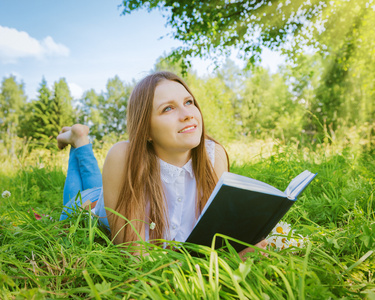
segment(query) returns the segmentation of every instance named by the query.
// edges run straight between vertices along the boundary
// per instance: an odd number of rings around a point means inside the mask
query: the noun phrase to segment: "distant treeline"
[[[190,70],[184,77],[202,108],[205,124],[210,135],[223,142],[245,136],[258,138],[273,137],[287,140],[293,138],[309,143],[327,138],[333,138],[336,133],[343,132],[354,126],[362,131],[371,140],[374,134],[375,96],[373,67],[363,66],[362,73],[348,69],[347,62],[337,60],[331,61],[329,66],[317,56],[304,56],[300,55],[297,64],[283,66],[275,75],[266,70],[258,66],[249,71],[239,69],[232,61],[228,60],[224,65],[209,76],[200,77]],[[41,82],[36,99],[28,101],[22,84],[13,76],[3,78],[0,89],[0,139],[6,147],[15,136],[25,137],[31,147],[55,147],[54,140],[61,128],[78,122],[88,125],[97,147],[102,142],[109,139],[113,141],[126,137],[127,131],[126,113],[128,100],[135,82],[126,84],[116,76],[107,82],[106,91],[99,94],[92,89],[85,92],[81,99],[73,99],[64,78],[54,83],[50,90],[44,77]],[[155,70],[170,70],[181,75],[182,70],[177,66],[160,59],[155,66]]]

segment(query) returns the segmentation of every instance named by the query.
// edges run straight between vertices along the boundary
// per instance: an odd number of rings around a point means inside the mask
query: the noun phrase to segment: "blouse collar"
[[[170,184],[174,183],[181,173],[188,172],[192,179],[194,176],[192,165],[192,159],[191,159],[182,167],[178,167],[168,163],[160,159],[159,160],[160,162],[161,178],[164,182]]]

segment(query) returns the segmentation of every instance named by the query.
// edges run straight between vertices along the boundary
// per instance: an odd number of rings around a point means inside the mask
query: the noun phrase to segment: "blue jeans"
[[[63,202],[64,206],[72,208],[74,205],[79,204],[79,199],[75,200],[78,193],[90,189],[102,187],[102,176],[92,149],[92,144],[88,144],[77,148],[71,147],[70,151],[67,175],[64,187],[63,196]],[[65,220],[68,216],[66,212],[71,213],[72,210],[64,208],[59,220]],[[98,200],[98,195],[90,199],[91,201]],[[89,194],[93,197],[93,192]],[[95,189],[99,191],[101,189]]]

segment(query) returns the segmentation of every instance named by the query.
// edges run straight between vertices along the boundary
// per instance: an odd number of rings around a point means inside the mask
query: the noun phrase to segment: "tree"
[[[72,107],[72,98],[70,94],[70,91],[65,79],[61,78],[60,80],[54,83],[53,90],[53,95],[51,103],[51,112],[53,112],[52,119],[50,123],[53,128],[51,133],[53,137],[56,137],[63,126],[69,126],[73,124],[75,117],[75,113]]]
[[[90,135],[95,137],[95,139],[100,141],[103,137],[104,133],[103,134],[104,120],[102,114],[101,107],[101,103],[105,103],[103,95],[98,95],[93,88],[84,93],[82,98],[80,100],[80,105],[78,115],[79,122],[86,125],[90,127]]]
[[[263,46],[276,50],[282,49],[292,57],[306,46],[321,50],[329,51],[330,37],[334,36],[339,40],[344,35],[361,11],[371,6],[371,0],[349,0],[345,1],[337,0],[311,0],[307,1],[297,0],[252,0],[235,0],[197,1],[185,0],[181,1],[141,0],[124,0],[122,4],[123,8],[123,14],[128,14],[137,9],[146,8],[150,11],[159,8],[167,19],[167,24],[173,29],[172,36],[176,39],[182,41],[185,45],[173,51],[172,56],[177,59],[186,58],[189,64],[189,57],[196,56],[205,57],[217,54],[229,54],[235,47],[240,54],[250,65],[259,60]]]
[[[228,89],[223,80],[216,76],[212,76],[202,79],[195,75],[188,75],[187,82],[189,87],[193,92],[200,106],[204,120],[207,133],[214,138],[219,140],[222,142],[230,140],[236,136],[236,131],[238,128],[234,116],[234,110],[231,101],[234,96],[233,90]]]
[[[1,85],[0,102],[0,133],[4,140],[5,134],[10,140],[17,134],[17,130],[19,122],[22,117],[27,98],[24,92],[24,87],[23,83],[17,83],[15,76],[12,75],[7,78],[4,78]]]
[[[335,43],[336,39],[326,34],[323,36],[327,42],[331,41],[332,46],[330,52],[323,59],[326,68],[322,74],[321,84],[316,91],[316,96],[319,101],[316,108],[321,110],[317,115],[320,123],[326,124],[334,131],[341,125],[347,125],[351,126],[374,122],[375,113],[374,104],[375,96],[374,92],[375,88],[375,70],[373,62],[375,59],[375,54],[374,50],[375,46],[374,38],[375,32],[375,17],[374,8],[365,9],[357,4],[352,6],[345,18],[350,20],[349,24],[343,24],[345,33],[341,38],[341,42]]]
[[[107,92],[103,96],[100,100],[99,105],[102,118],[104,122],[102,130],[106,134],[112,133],[118,138],[126,132],[127,125],[126,121],[127,105],[130,94],[133,86],[124,84],[117,75],[113,79],[109,79],[106,86]]]
[[[193,70],[191,69],[187,70],[187,69],[182,67],[182,61],[176,61],[172,59],[168,56],[166,55],[162,55],[164,56],[159,57],[156,62],[152,71],[153,72],[162,71],[166,71],[166,70],[175,74],[181,77],[182,78],[186,78],[188,74],[192,74]]]
[[[52,117],[51,110],[51,104],[52,92],[48,87],[45,78],[42,78],[42,81],[38,90],[38,94],[37,99],[32,101],[27,108],[28,113],[27,114],[28,117],[23,120],[21,126],[21,133],[22,135],[32,139],[35,141],[30,145],[33,147],[42,146],[42,147],[47,145],[52,137],[53,127],[51,124]]]
[[[160,9],[167,19],[167,23],[172,29],[172,36],[185,44],[170,54],[177,61],[184,61],[187,66],[192,56],[214,57],[219,54],[228,54],[234,49],[238,50],[240,55],[250,66],[259,61],[262,47],[283,51],[297,68],[301,56],[305,56],[307,52],[316,53],[314,58],[322,62],[320,72],[320,83],[315,87],[314,94],[315,100],[310,102],[312,112],[316,116],[310,118],[310,125],[305,125],[317,133],[322,130],[321,124],[327,124],[334,132],[340,125],[351,126],[359,124],[373,124],[375,115],[374,102],[374,83],[375,71],[373,62],[375,58],[374,48],[375,6],[372,0],[278,0],[237,0],[197,1],[123,0],[123,14],[129,14],[134,10],[145,8],[149,10]]]
[[[133,88],[133,84],[124,84],[117,75],[115,77],[107,81],[106,92],[98,94],[92,89],[85,92],[79,104],[78,121],[90,127],[90,135],[96,138],[94,139],[101,143],[107,140],[114,142],[126,135],[127,125],[126,121],[127,105],[130,94]]]
[[[46,80],[43,78],[38,91],[37,99],[32,101],[27,108],[27,116],[23,121],[21,125],[21,133],[22,135],[33,139],[32,147],[38,147],[55,148],[56,144],[54,140],[63,126],[68,126],[72,124],[74,119],[74,112],[71,105],[71,99],[70,92],[65,79],[61,79],[57,82],[55,82],[52,91],[48,88]]]
[[[287,83],[286,78],[279,74],[271,74],[265,69],[259,67],[254,69],[249,78],[244,81],[244,88],[241,92],[241,99],[238,103],[237,108],[237,112],[241,119],[243,135],[262,136],[271,134],[275,137],[283,138],[288,138],[299,135],[302,130],[304,113],[303,104],[299,102],[297,98],[293,96]]]

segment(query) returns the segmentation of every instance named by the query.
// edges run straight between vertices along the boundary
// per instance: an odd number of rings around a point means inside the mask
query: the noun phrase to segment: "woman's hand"
[[[246,260],[245,256],[247,253],[254,252],[255,250],[254,248],[248,247],[238,253],[242,261],[244,261]],[[257,247],[261,249],[265,249],[266,248],[268,244],[267,240],[263,240],[261,241],[254,246]],[[267,254],[263,252],[261,252],[262,255],[267,256]]]

